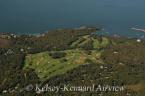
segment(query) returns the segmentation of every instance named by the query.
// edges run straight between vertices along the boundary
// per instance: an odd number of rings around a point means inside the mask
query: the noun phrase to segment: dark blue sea
[[[104,34],[117,34],[129,37],[144,37],[145,33],[132,30],[131,28],[133,27],[138,28],[145,29],[145,0],[0,0],[0,32],[10,32],[20,34],[35,34],[58,28],[72,28],[82,26],[98,26],[104,28]]]

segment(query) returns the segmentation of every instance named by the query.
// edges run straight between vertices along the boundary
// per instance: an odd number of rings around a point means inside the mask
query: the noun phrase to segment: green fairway
[[[92,51],[90,55],[86,54],[85,50],[77,49],[73,49],[75,50],[68,50],[62,51],[66,53],[66,56],[59,58],[55,59],[50,56],[49,53],[50,52],[45,52],[34,54],[30,54],[26,56],[24,70],[28,69],[26,68],[30,68],[34,69],[38,76],[42,81],[54,76],[61,74],[63,74],[70,70],[73,70],[71,69],[75,68],[80,65],[90,63],[87,60],[89,59],[90,61],[95,62],[99,62],[100,55],[101,53],[96,51]]]
[[[102,37],[102,41],[100,43],[98,39],[96,39],[92,38],[93,42],[93,45],[94,49],[104,48],[110,44],[110,42],[108,38],[104,37]]]
[[[31,68],[34,69],[38,76],[42,81],[50,78],[51,77],[62,74],[66,73],[66,72],[75,68],[79,66],[80,65],[84,64],[97,63],[102,63],[104,62],[100,59],[102,51],[99,51],[98,49],[106,47],[109,43],[109,40],[103,36],[102,41],[98,41],[100,40],[94,38],[87,35],[86,35],[79,38],[75,41],[69,46],[74,48],[76,48],[75,49],[60,51],[48,51],[35,54],[28,54],[26,57],[24,66],[24,70]],[[92,44],[93,49],[89,50],[84,50],[83,47],[84,46],[88,44]]]

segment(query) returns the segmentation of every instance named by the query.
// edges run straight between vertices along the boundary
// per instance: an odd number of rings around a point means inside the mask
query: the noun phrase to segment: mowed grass
[[[89,36],[90,35],[86,35],[79,38],[79,39],[75,41],[69,46],[73,47],[71,48],[80,47],[86,44],[90,41],[92,41],[93,48],[96,49],[104,48],[110,44],[110,42],[108,38],[104,37],[102,37],[102,41],[100,42],[99,40]]]
[[[101,53],[97,51],[92,51],[90,55],[87,54],[85,50],[79,49],[75,49],[71,50],[68,50],[62,51],[66,53],[66,56],[61,58],[56,59],[52,58],[49,54],[49,52],[45,52],[34,54],[28,54],[26,57],[25,61],[24,70],[26,70],[30,68],[34,69],[36,73],[40,79],[42,81],[43,81],[50,78],[51,77],[62,74],[66,73],[66,72],[75,68],[79,66],[80,65],[89,63],[87,61],[88,59],[93,62],[96,63],[94,62],[99,62],[99,60]]]
[[[92,41],[93,39],[93,46],[95,49],[104,48],[108,45],[110,44],[110,42],[108,38],[104,37],[102,37],[102,42],[100,42],[96,39],[93,38]]]
[[[86,36],[83,36],[79,38],[77,38],[79,39],[73,42],[72,43],[70,46],[70,47],[74,47],[73,48],[77,46],[80,47],[85,44],[85,43],[89,41],[90,37],[89,39],[89,35],[84,35]]]

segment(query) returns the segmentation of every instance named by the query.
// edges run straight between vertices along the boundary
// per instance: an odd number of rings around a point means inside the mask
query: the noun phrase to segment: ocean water
[[[131,31],[131,27],[145,29],[145,0],[0,0],[0,32],[11,32],[19,34],[34,34],[44,32],[48,30],[59,28],[70,28],[82,26],[96,26],[103,27],[104,29],[103,33],[108,34],[117,34],[129,37],[144,37],[145,33],[132,30]]]

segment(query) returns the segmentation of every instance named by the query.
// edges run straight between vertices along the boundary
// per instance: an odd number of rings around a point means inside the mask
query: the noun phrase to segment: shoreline
[[[78,31],[84,31],[82,30],[86,31],[87,30],[91,32],[89,33],[95,33],[100,36],[105,36],[112,38],[119,38],[134,39],[138,39],[145,40],[145,38],[137,37],[139,36],[135,36],[129,37],[131,36],[125,36],[120,34],[116,34],[116,33],[109,35],[111,34],[107,34],[106,36],[105,32],[105,29],[101,27],[87,26],[79,26],[81,27],[69,28],[59,28],[46,31],[37,33],[25,33],[19,34],[12,32],[0,32],[0,38],[5,39],[14,38],[23,36],[38,37],[42,37],[48,34],[48,33],[52,33],[58,31],[58,32],[61,31],[65,31],[63,32],[68,31],[75,31],[73,32]],[[131,29],[133,30],[140,31],[144,31],[145,33],[145,30],[132,27]],[[98,33],[100,34],[97,34]]]
[[[14,34],[19,36],[20,35],[32,35],[32,36],[44,34],[52,31],[66,30],[90,30],[94,29],[98,30],[102,30],[104,29],[100,27],[90,26],[79,26],[81,27],[67,28],[60,28],[52,29],[41,32],[36,33],[32,32],[21,33],[13,32],[0,32],[0,35],[6,34],[4,35],[9,34]]]
[[[133,27],[131,29],[136,31],[145,32],[145,29],[141,29]]]

